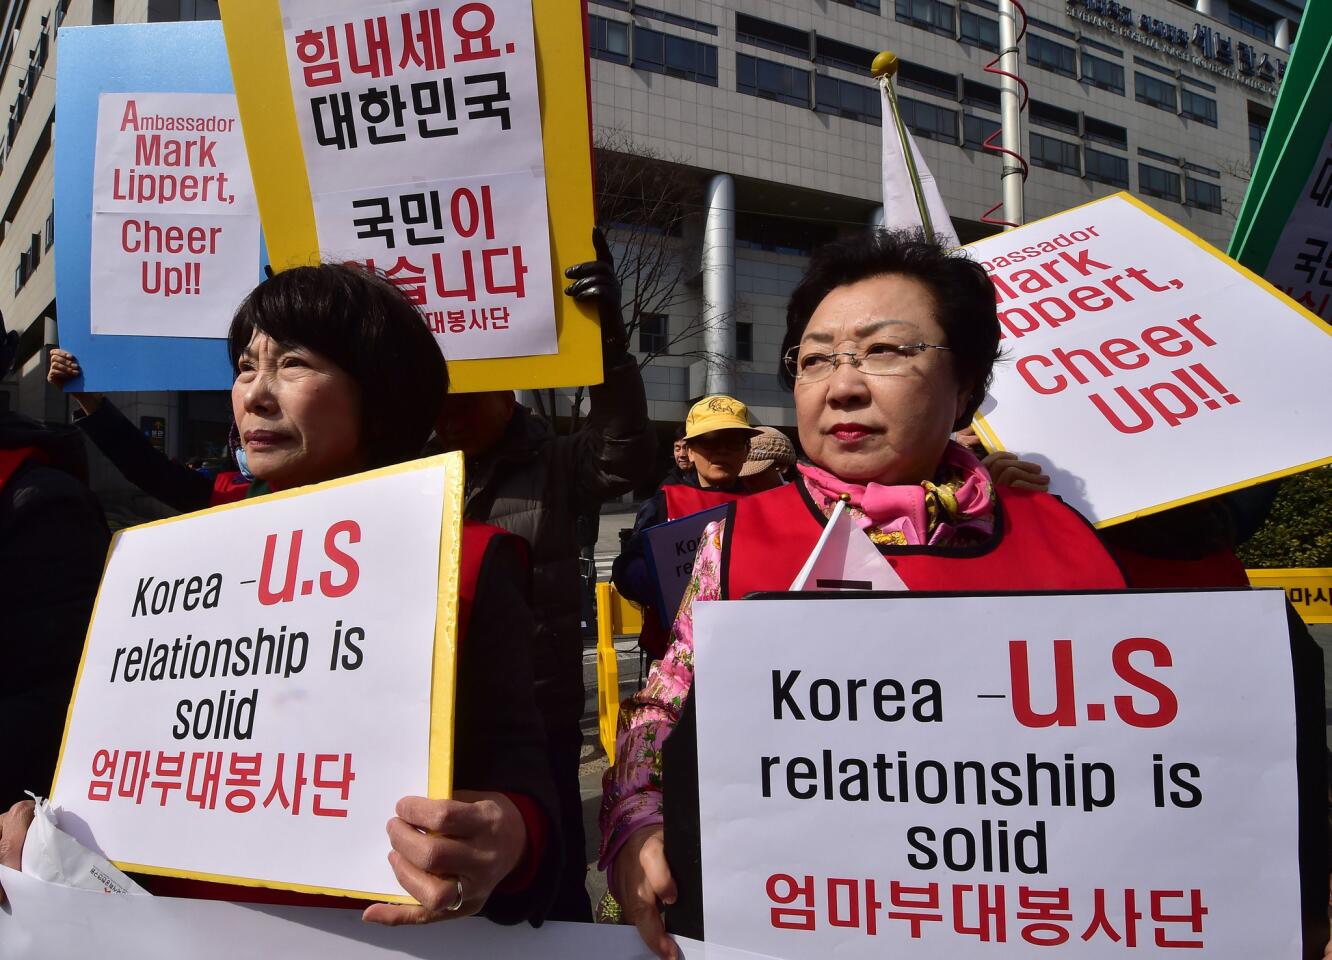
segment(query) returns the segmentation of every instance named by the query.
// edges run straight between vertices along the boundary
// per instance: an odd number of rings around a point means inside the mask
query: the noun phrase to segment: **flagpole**
[[[1011,230],[1024,222],[1024,187],[1025,173],[1022,165],[1012,161],[1013,157],[1020,157],[1022,151],[1021,142],[1020,113],[1022,98],[1017,77],[1019,62],[1017,10],[1012,0],[998,0],[999,51],[997,72],[1000,78],[1001,142],[1004,151],[1001,177],[1005,230]]]
[[[894,125],[901,145],[909,179],[911,183],[922,226],[927,240],[934,241],[934,231],[909,138],[899,110],[892,79],[898,68],[898,58],[892,51],[882,51],[873,60],[871,72],[886,92]]]

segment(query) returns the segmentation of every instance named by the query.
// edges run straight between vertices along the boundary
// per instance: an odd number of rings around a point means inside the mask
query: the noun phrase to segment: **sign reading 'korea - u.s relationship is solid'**
[[[966,247],[994,282],[1004,361],[996,365],[994,382],[976,424],[988,446],[1011,450],[1042,465],[1052,478],[1051,488],[1096,523],[1109,524],[1327,462],[1332,456],[1332,423],[1325,415],[1325,373],[1332,361],[1332,338],[1326,325],[1264,281],[1133,198],[1121,193]]]

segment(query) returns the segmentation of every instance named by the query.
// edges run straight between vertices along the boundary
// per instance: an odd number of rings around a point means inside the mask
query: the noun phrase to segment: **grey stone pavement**
[[[604,875],[595,868],[598,838],[597,816],[600,803],[602,777],[607,767],[606,757],[599,742],[597,719],[595,646],[585,648],[583,671],[585,687],[588,692],[582,725],[584,737],[580,775],[589,867],[588,886],[595,906],[606,891]],[[632,526],[633,512],[603,513],[596,555],[601,580],[607,578],[611,561],[619,550],[618,529]],[[640,659],[635,636],[617,638],[621,700],[633,694],[640,682]],[[1332,707],[1332,624],[1310,626],[1310,631],[1323,650],[1325,699]],[[1332,710],[1328,712],[1328,746],[1332,750]]]

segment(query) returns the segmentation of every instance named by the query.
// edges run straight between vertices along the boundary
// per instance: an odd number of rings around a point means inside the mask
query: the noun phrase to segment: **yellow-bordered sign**
[[[1119,192],[1023,225],[1027,227],[1081,209],[1089,209],[1099,204],[1121,200],[1125,201],[1186,239],[1213,258],[1221,261],[1249,281],[1278,298],[1324,333],[1332,334],[1332,329],[1317,316],[1260,276],[1228,257],[1221,251],[1127,192]],[[1331,455],[1310,462],[1206,490],[1198,493],[1098,521],[1093,526],[1103,528],[1291,475],[1332,463]],[[973,427],[986,448],[993,452],[1007,449],[995,430],[978,410],[973,420]],[[969,250],[973,245],[969,245],[963,250]]]
[[[452,392],[573,386],[602,382],[600,327],[593,308],[575,303],[563,294],[565,266],[596,258],[591,242],[593,207],[588,77],[584,30],[585,12],[581,0],[541,0],[532,3],[550,232],[551,265],[558,352],[550,355],[448,362]],[[319,246],[313,206],[291,89],[279,0],[221,0],[222,17],[252,173],[270,259],[276,270],[319,261]]]
[[[1321,624],[1332,623],[1332,568],[1274,568],[1270,569],[1250,569],[1246,571],[1250,584],[1255,587],[1279,587],[1285,591],[1288,600],[1304,621],[1309,624]]]
[[[430,716],[427,788],[429,797],[445,799],[451,796],[453,776],[459,574],[461,554],[462,512],[464,496],[464,462],[461,452],[453,452],[294,489],[227,504],[118,531],[113,538],[108,553],[108,564],[123,536],[147,529],[175,524],[186,524],[227,512],[298,498],[337,488],[364,484],[391,476],[444,468],[430,696]],[[417,902],[408,896],[210,873],[118,860],[113,863],[123,871],[257,887],[410,904]],[[94,605],[70,703],[50,796],[59,798],[58,789],[73,720],[93,640],[93,634],[107,581],[105,575]]]

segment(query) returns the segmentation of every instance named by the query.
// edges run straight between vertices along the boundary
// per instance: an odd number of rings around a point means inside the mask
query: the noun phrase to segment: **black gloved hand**
[[[628,343],[621,311],[621,287],[615,273],[613,255],[600,228],[594,228],[592,237],[597,260],[580,263],[565,269],[565,276],[574,282],[565,288],[565,294],[580,302],[596,301],[597,305],[605,354],[618,357],[627,352]]]

